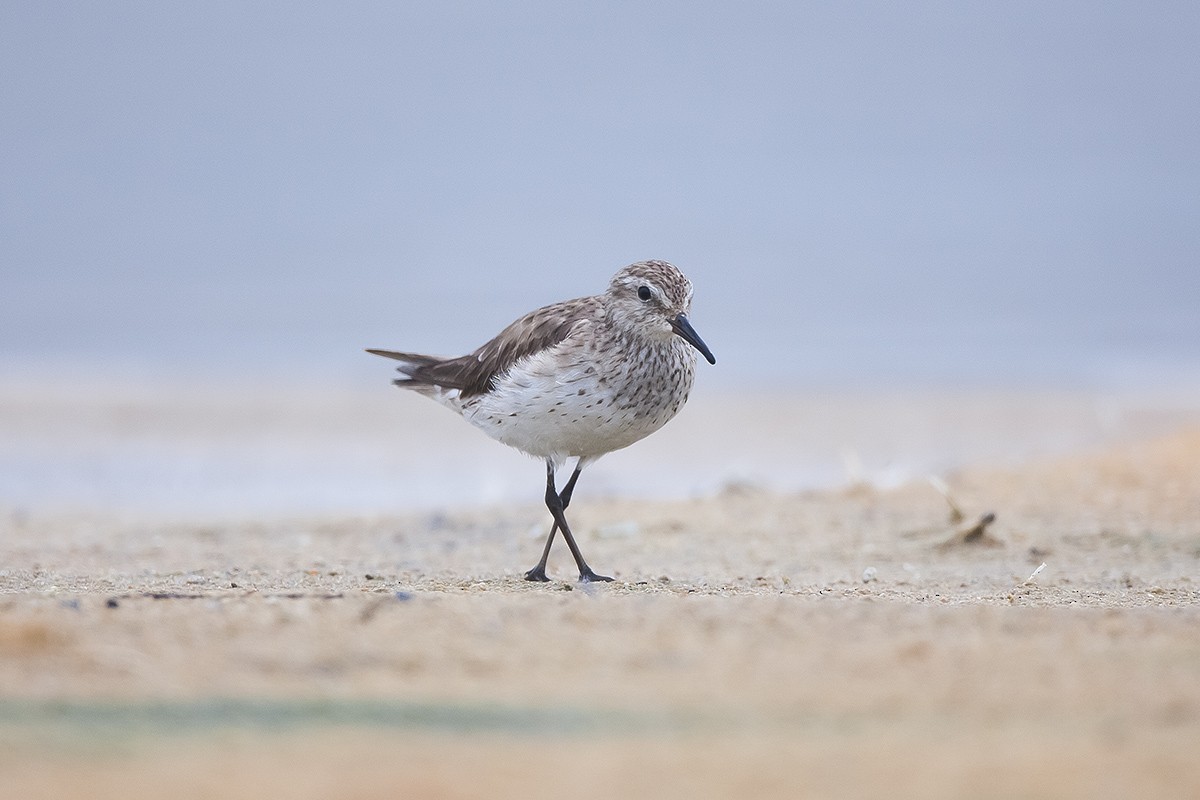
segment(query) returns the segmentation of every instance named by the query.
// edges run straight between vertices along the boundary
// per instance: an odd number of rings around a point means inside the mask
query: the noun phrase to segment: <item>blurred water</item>
[[[543,467],[531,459],[498,444],[436,404],[380,382],[369,387],[312,387],[246,383],[218,388],[132,381],[122,383],[0,384],[0,507],[16,517],[79,512],[210,521],[250,516],[369,515],[511,503],[540,504],[544,488]],[[605,457],[584,474],[577,497],[689,497],[745,486],[786,491],[869,483],[883,488],[971,464],[1001,464],[1170,431],[1200,421],[1195,395],[1045,390],[875,390],[730,392],[706,385],[703,378],[686,410],[662,431],[630,448]]]

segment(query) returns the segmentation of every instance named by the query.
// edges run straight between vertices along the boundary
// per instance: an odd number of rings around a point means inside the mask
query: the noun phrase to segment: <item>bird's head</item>
[[[621,269],[613,278],[607,291],[611,312],[620,324],[628,326],[644,335],[668,337],[677,335],[700,352],[710,364],[715,364],[715,357],[688,321],[693,291],[692,284],[677,267],[667,262],[653,260],[635,263]]]

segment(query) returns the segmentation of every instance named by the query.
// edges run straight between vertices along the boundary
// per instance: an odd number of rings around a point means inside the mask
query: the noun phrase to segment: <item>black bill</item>
[[[679,314],[671,323],[674,332],[700,352],[711,365],[716,363],[715,357],[691,325],[684,314]]]

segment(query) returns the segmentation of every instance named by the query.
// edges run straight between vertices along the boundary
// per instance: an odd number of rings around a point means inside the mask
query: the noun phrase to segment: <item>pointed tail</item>
[[[417,377],[421,369],[441,363],[443,359],[432,356],[379,349],[373,349],[367,348],[366,352],[401,362],[397,369],[404,377],[394,380],[395,385],[403,385],[416,382],[426,383]]]

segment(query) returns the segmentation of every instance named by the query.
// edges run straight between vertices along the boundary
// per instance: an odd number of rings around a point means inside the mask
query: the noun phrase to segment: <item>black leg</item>
[[[586,563],[576,543],[565,518],[564,511],[568,504],[580,470],[576,469],[561,495],[555,490],[553,464],[547,461],[547,479],[546,504],[555,520],[542,559],[537,566],[526,574],[526,580],[545,580],[545,564],[555,531],[561,529],[564,537],[580,571],[580,580],[584,582],[611,581],[612,578],[595,573]]]
[[[558,523],[556,519],[546,540],[541,558],[537,565],[523,576],[529,581],[545,582],[549,580],[545,571],[552,543],[558,528]],[[572,493],[581,471],[577,466],[561,493],[558,495],[564,511],[569,505]],[[549,485],[553,486],[552,477]]]
[[[562,497],[554,489],[554,473],[552,465],[548,463],[547,468],[547,481],[546,504],[565,539],[580,572],[580,582],[611,581],[611,577],[603,576],[596,573],[587,565],[575,541],[565,517],[564,510],[566,506]],[[564,493],[569,501],[570,493],[564,488]]]

